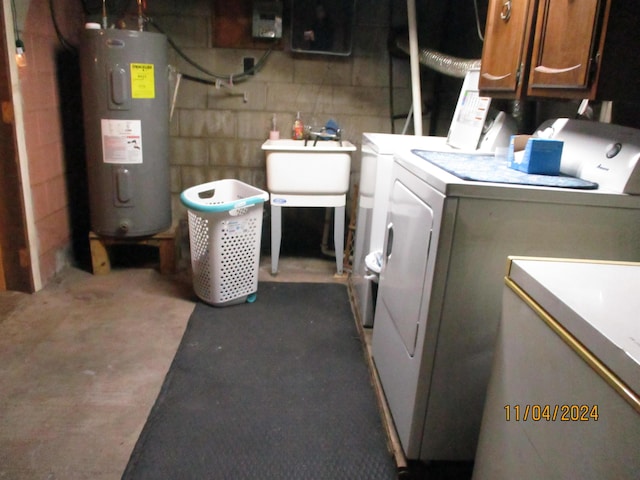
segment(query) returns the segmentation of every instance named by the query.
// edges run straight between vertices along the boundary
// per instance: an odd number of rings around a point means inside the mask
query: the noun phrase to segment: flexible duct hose
[[[444,54],[428,48],[419,48],[418,57],[420,64],[428,67],[440,73],[451,76],[460,78],[464,78],[467,72],[474,68],[480,68],[481,63],[481,59],[464,59]],[[396,38],[396,46],[405,53],[409,55],[409,40],[400,36]]]

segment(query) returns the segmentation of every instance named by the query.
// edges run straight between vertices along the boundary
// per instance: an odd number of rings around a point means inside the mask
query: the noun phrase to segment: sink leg
[[[271,204],[271,271],[272,275],[276,274],[278,270],[278,265],[282,233],[282,207]]]
[[[345,217],[345,206],[335,207],[334,216],[334,236],[335,252],[337,272],[341,276],[343,272],[344,254],[344,239]]]

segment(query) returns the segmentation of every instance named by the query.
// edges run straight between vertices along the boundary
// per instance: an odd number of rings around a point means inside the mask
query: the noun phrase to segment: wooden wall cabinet
[[[537,97],[616,100],[639,94],[637,71],[640,61],[634,51],[640,44],[635,25],[640,14],[639,2],[617,0],[490,0],[488,10],[479,86],[484,95],[503,98]],[[632,84],[632,91],[627,90]]]
[[[527,60],[532,17],[530,12],[534,7],[534,0],[509,1],[505,0],[490,0],[488,7],[480,74],[479,87],[481,91],[486,91],[488,96],[514,97],[519,98],[522,94],[524,70]]]

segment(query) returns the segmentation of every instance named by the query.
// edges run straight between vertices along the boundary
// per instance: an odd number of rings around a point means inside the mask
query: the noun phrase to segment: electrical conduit
[[[418,56],[418,43],[417,28],[415,0],[407,0],[408,21],[409,33],[409,46],[412,92],[413,115],[414,123],[414,134],[418,136],[422,136],[422,119],[421,96],[421,89],[420,74]]]

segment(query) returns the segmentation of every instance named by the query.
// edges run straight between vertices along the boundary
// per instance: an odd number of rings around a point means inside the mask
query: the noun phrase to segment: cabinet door
[[[599,32],[602,26],[602,8],[606,2],[602,0],[539,0],[528,90],[529,95],[557,95],[552,89],[561,89],[567,91],[565,96],[570,96],[573,89],[577,98],[589,97],[589,90],[595,78],[596,71],[595,56],[599,48]]]
[[[520,94],[522,82],[520,82],[521,71],[526,59],[529,34],[531,22],[529,13],[533,8],[533,0],[490,0],[487,17],[479,83],[480,90],[490,92],[503,92],[512,96]]]

